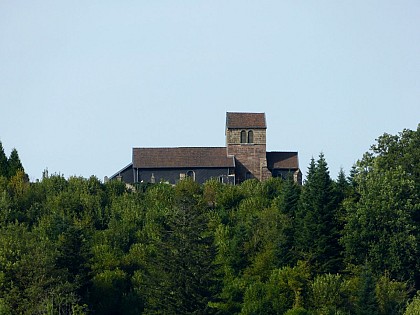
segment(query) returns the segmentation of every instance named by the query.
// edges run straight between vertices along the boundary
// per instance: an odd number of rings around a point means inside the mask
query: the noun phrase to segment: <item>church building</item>
[[[187,177],[201,183],[213,178],[225,183],[238,184],[248,179],[255,178],[262,181],[272,177],[285,177],[292,176],[297,183],[301,184],[302,176],[299,167],[297,152],[286,152],[282,151],[266,152],[266,133],[267,129],[265,113],[249,113],[227,112],[226,117],[226,147],[182,147],[160,148],[133,148],[131,163],[109,178],[118,179],[130,184],[143,182],[147,183],[166,182],[173,184]]]

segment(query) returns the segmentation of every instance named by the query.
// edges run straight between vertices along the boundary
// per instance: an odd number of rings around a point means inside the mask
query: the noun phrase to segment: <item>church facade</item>
[[[180,180],[189,177],[201,184],[210,179],[216,179],[224,183],[238,184],[248,179],[254,178],[262,181],[272,177],[285,177],[292,176],[297,183],[301,184],[302,178],[299,165],[297,152],[288,152],[280,151],[266,152],[266,133],[267,129],[265,113],[249,113],[227,112],[226,117],[226,147],[183,147],[161,148],[133,148],[132,155],[132,162],[109,178],[118,179],[130,184],[143,182],[144,183],[167,182],[174,185]]]

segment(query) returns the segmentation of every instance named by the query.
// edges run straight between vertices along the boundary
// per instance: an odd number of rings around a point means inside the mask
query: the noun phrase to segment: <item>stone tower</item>
[[[266,124],[265,113],[240,113],[228,112],[226,116],[226,140],[227,154],[235,156],[236,167],[235,168],[236,181],[241,182],[247,179],[254,178],[262,181],[272,176],[267,167],[266,148]]]

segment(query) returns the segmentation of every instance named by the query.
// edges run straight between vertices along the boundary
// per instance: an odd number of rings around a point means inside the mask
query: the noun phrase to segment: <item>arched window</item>
[[[253,139],[253,131],[251,130],[249,131],[248,132],[248,143],[253,143],[254,142]]]
[[[245,143],[247,142],[247,138],[246,131],[244,130],[241,131],[241,136],[240,141],[241,143]]]
[[[191,170],[190,170],[186,172],[186,176],[192,178],[193,181],[195,181],[195,172]]]

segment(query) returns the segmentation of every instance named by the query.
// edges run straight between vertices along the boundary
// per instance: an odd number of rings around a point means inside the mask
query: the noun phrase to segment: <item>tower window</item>
[[[247,142],[247,138],[246,131],[244,130],[241,131],[240,141],[241,143],[245,143]]]
[[[253,131],[251,130],[249,131],[248,132],[248,143],[252,143],[254,142],[253,135]]]

